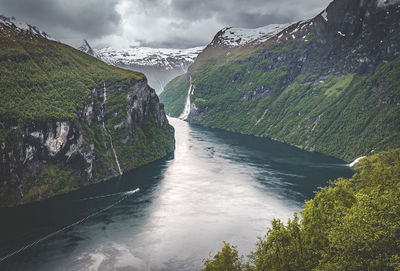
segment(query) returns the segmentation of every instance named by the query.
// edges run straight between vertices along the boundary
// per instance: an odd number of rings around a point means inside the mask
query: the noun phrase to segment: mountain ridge
[[[262,42],[233,48],[222,47],[209,44],[188,69],[188,73],[171,81],[160,96],[168,114],[178,116],[182,112],[189,82],[189,74],[192,78],[194,93],[191,97],[191,108],[188,121],[198,124],[249,134],[268,137],[312,151],[317,151],[351,161],[358,157],[372,152],[400,146],[399,124],[399,80],[400,8],[397,1],[352,1],[335,0],[323,11],[312,19],[295,23]]]
[[[148,77],[149,83],[156,91],[157,93],[161,93],[164,87],[168,82],[171,79],[186,72],[188,67],[191,65],[197,56],[205,47],[197,47],[186,49],[155,48],[145,47],[133,47],[119,50],[108,47],[97,49],[93,49],[85,39],[84,44],[78,48],[78,49],[95,57],[111,65],[131,70],[142,72]]]
[[[0,14],[0,23],[7,25],[11,27],[20,31],[27,31],[33,34],[35,34],[49,40],[56,40],[50,36],[45,32],[40,30],[39,27],[32,25],[28,23],[23,23],[12,16],[10,17]]]

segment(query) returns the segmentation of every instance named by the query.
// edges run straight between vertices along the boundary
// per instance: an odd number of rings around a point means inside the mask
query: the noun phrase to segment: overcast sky
[[[228,26],[253,28],[275,23],[286,23],[309,18],[323,10],[331,0],[0,0],[0,14],[7,16],[14,16],[20,21],[27,22],[37,26],[58,40],[73,46],[78,46],[82,44],[83,39],[87,39],[92,46],[97,48],[107,46],[122,48],[132,46],[142,46],[172,48],[185,48],[208,44],[219,29]]]

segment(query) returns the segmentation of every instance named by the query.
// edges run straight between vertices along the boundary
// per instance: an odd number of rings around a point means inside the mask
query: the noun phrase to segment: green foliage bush
[[[242,260],[239,256],[237,248],[235,246],[231,246],[229,243],[223,242],[223,246],[220,252],[219,252],[212,258],[202,260],[205,267],[202,271],[238,271],[242,270],[243,266],[241,260]]]
[[[264,237],[257,242],[255,251],[250,255],[247,264],[242,262],[238,270],[367,270],[400,270],[400,148],[389,152],[383,152],[361,160],[355,169],[355,173],[351,179],[339,179],[331,183],[329,187],[321,188],[316,194],[314,199],[307,201],[301,213],[302,220],[297,214],[285,224],[278,219],[273,220],[271,226]],[[229,270],[224,268],[231,265],[232,261],[236,262],[238,257],[236,248],[224,243],[223,249],[212,258],[204,260],[205,270]],[[216,265],[216,269],[207,269]]]
[[[34,200],[42,199],[61,194],[75,190],[79,187],[77,174],[69,170],[61,169],[54,165],[50,165],[49,167],[42,170],[39,176],[38,180],[39,186],[33,186],[24,196],[21,200],[21,203],[25,203],[30,202]]]

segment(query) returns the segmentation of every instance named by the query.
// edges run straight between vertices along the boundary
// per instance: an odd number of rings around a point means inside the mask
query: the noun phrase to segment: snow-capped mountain
[[[230,48],[242,46],[251,43],[259,43],[264,42],[270,38],[277,34],[289,26],[291,24],[272,24],[254,29],[241,28],[231,27],[226,27],[219,31],[213,40],[209,45],[217,46],[226,47]]]
[[[87,41],[88,40],[84,40],[84,44],[82,45],[78,48],[77,49],[85,53],[90,55],[95,56],[95,53]]]
[[[42,37],[50,40],[54,40],[53,38],[49,36],[46,32],[42,31],[36,26],[30,25],[32,24],[24,23],[19,21],[14,17],[8,17],[0,14],[0,23],[2,23],[21,31],[28,31],[34,35],[38,35]]]
[[[193,63],[197,56],[205,47],[198,47],[186,49],[153,48],[145,47],[135,47],[118,50],[108,47],[100,49],[93,49],[85,39],[83,46],[82,44],[78,49],[99,59],[111,65],[133,70],[144,73],[148,79],[149,85],[155,89],[157,93],[161,92],[166,84],[172,79],[186,72],[188,67]]]
[[[176,68],[182,68],[193,62],[197,56],[205,47],[198,47],[186,49],[148,48],[150,47],[136,47],[120,50],[115,50],[109,47],[107,47],[96,51],[96,52],[106,63],[114,65],[131,65],[154,66],[158,66],[163,68],[166,70],[170,70]]]

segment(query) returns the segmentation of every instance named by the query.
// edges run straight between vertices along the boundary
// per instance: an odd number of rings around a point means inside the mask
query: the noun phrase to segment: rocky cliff
[[[0,23],[1,73],[0,97],[0,206],[9,206],[39,200],[76,189],[83,186],[111,178],[131,169],[158,159],[174,150],[174,131],[167,121],[163,108],[154,90],[149,87],[143,74],[115,68],[68,46],[47,39],[31,31],[20,28],[13,23]]]
[[[234,29],[221,30],[189,69],[188,74],[174,79],[166,88],[160,99],[165,104],[167,113],[177,116],[183,111],[185,98],[189,84],[189,74],[192,79],[191,103],[188,121],[207,126],[211,126],[234,131],[268,137],[304,148],[329,154],[350,161],[359,156],[400,146],[400,9],[400,2],[396,0],[379,1],[375,0],[335,0],[323,11],[312,19],[298,22],[268,36],[264,39],[252,38],[246,43],[237,42],[232,46],[226,42],[227,31],[232,31],[229,36],[237,36]]]

